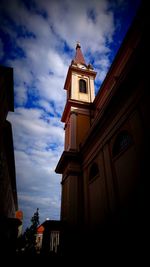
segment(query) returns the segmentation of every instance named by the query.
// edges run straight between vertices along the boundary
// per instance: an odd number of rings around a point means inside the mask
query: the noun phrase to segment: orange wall
[[[79,145],[83,139],[90,127],[90,120],[89,116],[80,114],[78,114],[77,119],[77,146],[79,146]]]

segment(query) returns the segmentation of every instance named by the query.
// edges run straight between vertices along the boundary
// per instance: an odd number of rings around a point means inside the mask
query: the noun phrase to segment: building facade
[[[37,227],[36,242],[36,250],[39,254],[47,256],[60,256],[61,250],[60,235],[61,237],[62,231],[62,224],[60,221],[52,220],[48,220],[47,218],[47,220]]]
[[[146,65],[146,59],[148,55],[149,42],[147,39],[147,18],[144,6],[142,5],[122,44],[96,97],[94,95],[94,81],[96,74],[91,65],[86,64],[79,44],[77,44],[75,57],[69,68],[64,88],[66,89],[67,95],[67,102],[62,116],[62,120],[65,124],[65,147],[60,159],[56,168],[56,172],[62,174],[62,188],[61,219],[66,222],[71,229],[77,229],[82,232],[91,233],[91,238],[98,242],[101,240],[99,247],[108,248],[114,246],[115,242],[119,245],[128,240],[128,245],[130,248],[146,235],[147,227],[148,205],[148,180],[149,174],[148,159],[150,128],[149,120],[148,71]]]
[[[12,130],[11,123],[7,119],[7,115],[9,111],[14,112],[13,83],[13,70],[12,68],[0,66],[0,236],[2,248],[3,250],[8,252],[11,250],[15,249],[15,244],[18,230],[18,226],[21,225],[21,221],[16,218],[16,212],[18,208],[17,194],[16,183],[15,166],[14,153],[13,143]]]

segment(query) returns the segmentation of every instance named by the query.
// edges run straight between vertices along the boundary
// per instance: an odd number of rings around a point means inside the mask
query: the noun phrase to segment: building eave
[[[79,162],[80,158],[79,152],[77,151],[69,150],[71,151],[63,151],[63,152],[58,163],[56,167],[55,172],[59,174],[63,174],[66,167],[68,163],[69,162],[73,161],[74,162]]]
[[[85,74],[87,76],[93,76],[95,79],[97,72],[93,71],[95,70],[87,69],[82,69],[75,65],[72,65],[71,67],[71,71],[76,71],[74,72],[81,73],[83,76]]]
[[[81,101],[70,99],[69,98],[65,106],[64,111],[62,115],[61,121],[64,122],[65,122],[68,115],[71,107],[82,108],[80,109],[84,108],[87,108],[92,110],[93,108],[93,103],[92,103]]]

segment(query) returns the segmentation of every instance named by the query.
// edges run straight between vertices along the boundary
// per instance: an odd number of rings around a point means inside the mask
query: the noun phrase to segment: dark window
[[[90,169],[89,177],[89,181],[90,181],[99,174],[99,169],[97,163],[93,163]]]
[[[112,154],[113,152],[113,156],[116,156],[117,155],[124,150],[129,147],[129,146],[132,142],[132,138],[131,137],[127,131],[123,131],[119,133],[116,139],[114,144]]]
[[[86,87],[86,81],[82,79],[80,79],[79,82],[79,91],[82,93],[86,93],[87,92]]]

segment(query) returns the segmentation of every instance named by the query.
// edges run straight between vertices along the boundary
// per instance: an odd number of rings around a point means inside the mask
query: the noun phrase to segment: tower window
[[[94,178],[99,174],[99,169],[97,163],[94,162],[91,167],[90,169],[89,176],[89,181],[90,181]]]
[[[82,93],[87,93],[86,82],[85,80],[81,79],[79,81],[79,91]]]
[[[131,143],[132,145],[132,139],[128,132],[125,130],[121,132],[120,132],[117,137],[114,144],[113,148],[112,153],[114,157],[118,155],[121,152],[128,148]]]

